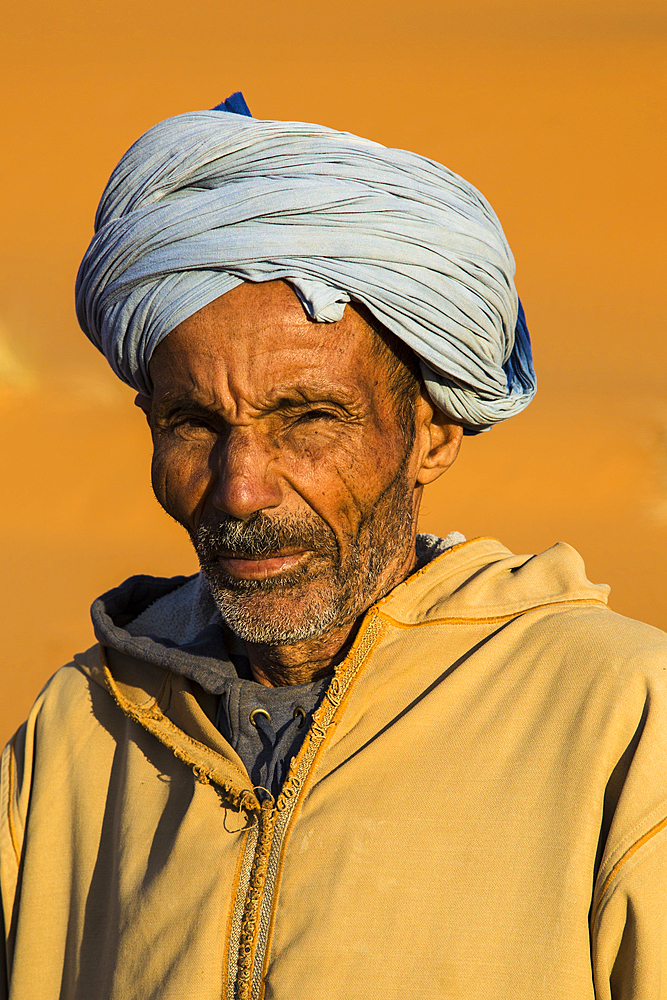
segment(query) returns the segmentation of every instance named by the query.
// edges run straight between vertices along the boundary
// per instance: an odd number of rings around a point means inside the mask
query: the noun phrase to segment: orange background
[[[426,495],[422,522],[427,530],[496,535],[517,552],[537,551],[565,538],[583,553],[591,580],[611,583],[613,608],[667,628],[667,416],[664,265],[663,129],[666,21],[663,0],[503,0],[385,0],[377,3],[244,0],[243,4],[119,1],[112,6],[85,0],[41,1],[5,7],[2,223],[0,282],[0,405],[3,472],[0,487],[2,698],[0,704],[0,738],[7,738],[20,722],[44,680],[75,651],[91,644],[88,606],[94,597],[137,571],[167,575],[196,569],[185,534],[161,512],[149,489],[149,438],[129,391],[117,382],[75,325],[72,292],[77,265],[91,235],[94,207],[115,161],[142,131],[168,115],[212,105],[241,88],[255,116],[322,122],[436,158],[477,184],[498,211],[518,261],[517,279],[534,343],[541,392],[525,414],[466,444],[456,467]]]

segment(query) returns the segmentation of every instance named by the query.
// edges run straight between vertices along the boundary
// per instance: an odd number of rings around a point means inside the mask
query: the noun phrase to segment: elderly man
[[[237,94],[216,110],[178,116],[151,129],[122,158],[105,191],[76,287],[80,323],[122,378],[136,389],[154,440],[153,485],[161,505],[189,532],[202,566],[195,578],[132,578],[92,606],[98,644],[55,675],[3,756],[0,872],[7,945],[6,994],[11,1000],[340,998],[483,1000],[656,1000],[667,996],[667,643],[662,633],[609,612],[606,587],[588,583],[578,554],[561,543],[540,556],[515,556],[493,539],[417,535],[420,494],[455,460],[463,434],[484,430],[525,407],[535,391],[528,337],[513,283],[513,261],[496,216],[478,192],[436,162],[315,125],[254,120]]]

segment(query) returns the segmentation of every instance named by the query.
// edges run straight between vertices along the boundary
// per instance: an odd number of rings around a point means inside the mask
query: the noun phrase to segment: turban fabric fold
[[[499,222],[487,201],[473,186],[435,161],[322,126],[303,123],[255,120],[227,102],[219,109],[178,115],[153,127],[128,150],[112,174],[98,207],[94,237],[82,261],[77,280],[77,314],[82,328],[125,382],[150,396],[149,358],[162,339],[181,322],[243,281],[258,282],[283,279],[290,283],[311,319],[325,323],[338,321],[349,301],[363,303],[375,318],[414,350],[420,360],[428,392],[436,404],[472,434],[523,410],[536,392],[529,338],[513,281],[515,263]]]

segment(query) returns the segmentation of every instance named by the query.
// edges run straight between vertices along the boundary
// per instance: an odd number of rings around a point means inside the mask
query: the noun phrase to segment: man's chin
[[[223,619],[230,629],[245,642],[261,645],[286,645],[320,636],[332,626],[338,617],[339,609],[335,594],[330,586],[318,587],[306,587],[288,579],[254,581],[252,586],[246,581],[234,581],[223,587],[219,582],[209,579],[209,588]]]

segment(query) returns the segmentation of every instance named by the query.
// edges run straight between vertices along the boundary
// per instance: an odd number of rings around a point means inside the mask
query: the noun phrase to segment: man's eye
[[[172,422],[172,428],[176,430],[211,430],[211,425],[205,418],[194,416],[182,415]]]
[[[323,409],[314,409],[306,412],[299,417],[300,422],[308,422],[322,420],[333,420],[336,418],[336,414],[331,411]]]

